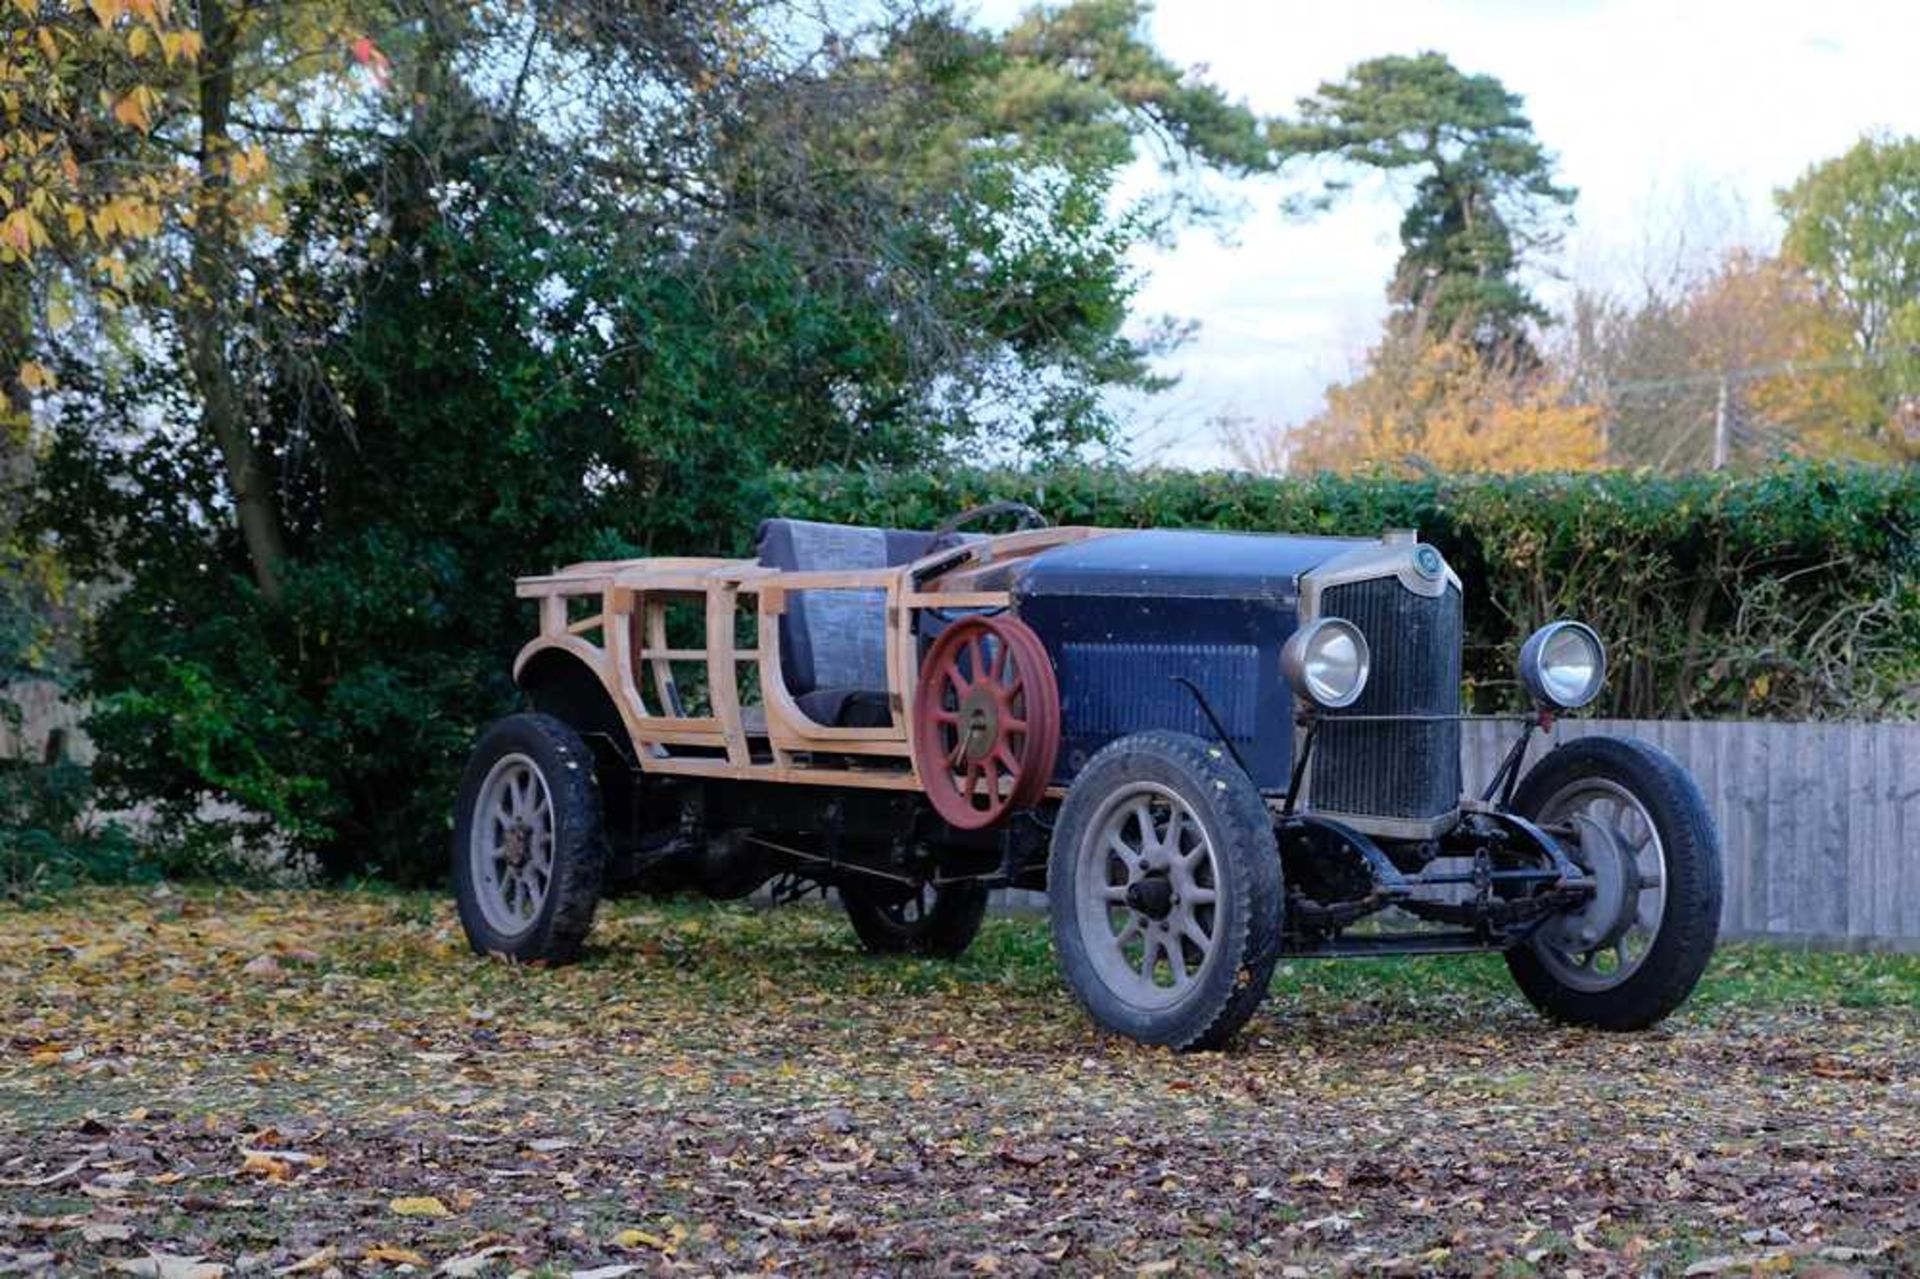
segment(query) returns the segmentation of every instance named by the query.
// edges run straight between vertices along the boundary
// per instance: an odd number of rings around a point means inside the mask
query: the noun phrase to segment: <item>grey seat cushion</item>
[[[885,594],[881,589],[812,589],[790,592],[779,628],[781,659],[787,687],[811,716],[815,707],[827,716],[819,722],[836,723],[848,699],[841,695],[857,690],[885,694],[890,686],[886,667]],[[932,533],[784,519],[763,520],[757,534],[758,559],[763,566],[789,571],[873,570],[908,563],[927,553],[932,543]],[[808,698],[823,692],[837,696]]]

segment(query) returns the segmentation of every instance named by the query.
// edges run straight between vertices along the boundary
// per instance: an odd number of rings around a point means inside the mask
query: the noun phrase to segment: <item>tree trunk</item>
[[[16,264],[5,276],[0,278],[0,419],[8,430],[24,424],[31,407],[31,395],[21,378],[22,367],[32,354],[31,293],[26,282],[24,265]]]
[[[233,259],[237,249],[231,202],[230,162],[233,150],[229,130],[238,29],[221,0],[204,0],[200,7],[202,41],[198,101],[200,117],[199,186],[185,301],[181,311],[189,367],[201,405],[201,427],[218,446],[225,465],[230,492],[256,584],[266,599],[277,603],[282,593],[278,567],[285,554],[276,497],[261,451],[252,434],[226,346],[230,302],[234,286]]]
[[[33,443],[30,418],[33,396],[20,375],[24,364],[32,355],[32,297],[23,266],[16,264],[0,275],[0,501],[11,501],[15,489],[30,473]],[[0,554],[6,554],[17,512],[11,505],[0,507]]]

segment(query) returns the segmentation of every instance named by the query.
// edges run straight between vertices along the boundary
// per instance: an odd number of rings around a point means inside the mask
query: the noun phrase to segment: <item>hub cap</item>
[[[550,888],[554,865],[555,831],[553,804],[543,776],[532,758],[518,752],[498,759],[479,788],[471,828],[469,857],[476,898],[488,926],[509,937],[528,930],[539,916]]]
[[[1558,981],[1574,989],[1600,992],[1620,985],[1642,966],[1658,935],[1665,912],[1667,867],[1664,847],[1648,810],[1629,789],[1606,778],[1585,778],[1571,784],[1549,798],[1538,816],[1542,826],[1571,828],[1577,839],[1570,853],[1598,882],[1594,899],[1582,910],[1547,923],[1533,941],[1537,953]]]
[[[1198,817],[1183,798],[1160,784],[1141,782],[1119,789],[1097,811],[1077,856],[1078,926],[1091,960],[1103,983],[1119,998],[1140,1009],[1159,1009],[1178,1003],[1206,973],[1218,952],[1218,867],[1214,849]]]

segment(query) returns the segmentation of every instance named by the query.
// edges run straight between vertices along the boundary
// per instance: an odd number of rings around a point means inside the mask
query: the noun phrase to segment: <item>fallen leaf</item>
[[[430,1265],[429,1260],[419,1252],[399,1246],[383,1244],[376,1244],[365,1249],[362,1253],[363,1260],[381,1262],[398,1265],[405,1264],[424,1268]]]
[[[284,1183],[291,1179],[291,1167],[285,1162],[260,1151],[249,1151],[245,1155],[239,1175],[255,1175],[262,1176],[273,1182]]]
[[[1887,1250],[1888,1245],[1883,1243],[1871,1249],[1865,1249],[1836,1245],[1820,1248],[1818,1255],[1822,1259],[1845,1262],[1869,1260],[1879,1256]]]
[[[279,1276],[302,1275],[321,1271],[331,1264],[337,1254],[337,1249],[329,1245],[298,1261],[274,1270],[272,1275]]]
[[[85,1157],[55,1172],[38,1177],[0,1180],[0,1187],[42,1187],[54,1185],[69,1178],[83,1170],[86,1165]]]
[[[390,1209],[394,1214],[406,1217],[442,1218],[452,1216],[451,1211],[438,1197],[430,1196],[395,1197],[389,1204]]]
[[[1683,1272],[1683,1276],[1708,1276],[1737,1271],[1743,1274],[1756,1275],[1792,1269],[1793,1255],[1785,1253],[1768,1254],[1739,1256],[1723,1255],[1706,1258],[1692,1264]]]
[[[508,1245],[493,1245],[472,1253],[449,1260],[441,1265],[437,1273],[450,1279],[470,1279],[483,1273],[494,1258],[505,1255],[520,1253],[522,1249]]]
[[[121,1273],[159,1279],[220,1279],[228,1273],[228,1267],[223,1264],[206,1262],[199,1256],[181,1256],[155,1252],[145,1257],[109,1260],[108,1269]]]

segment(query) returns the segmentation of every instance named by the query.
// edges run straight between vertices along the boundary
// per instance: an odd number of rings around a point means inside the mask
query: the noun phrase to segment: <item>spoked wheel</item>
[[[483,781],[475,804],[470,846],[476,901],[489,927],[504,935],[520,933],[539,916],[553,883],[555,845],[555,816],[550,792],[540,768],[529,756],[516,751],[497,758]]]
[[[1114,789],[1096,815],[1094,837],[1081,842],[1077,855],[1079,877],[1098,891],[1080,893],[1077,902],[1082,934],[1099,943],[1089,947],[1089,955],[1106,984],[1143,1009],[1177,1004],[1201,980],[1218,951],[1218,861],[1211,841],[1190,804],[1174,790],[1157,782],[1140,781]],[[1104,941],[1098,937],[1103,924],[1109,935]]]
[[[957,883],[941,885],[850,884],[839,891],[852,926],[866,950],[878,954],[908,954],[951,958],[964,953],[980,929],[988,903],[988,891],[976,883]]]
[[[1081,1003],[1100,1026],[1145,1042],[1192,1049],[1220,1046],[1239,1030],[1264,997],[1277,956],[1282,919],[1280,862],[1270,818],[1251,779],[1220,750],[1187,735],[1153,731],[1118,740],[1097,754],[1075,780],[1055,825],[1048,872],[1049,906],[1057,952],[1065,976]]]
[[[453,875],[460,920],[474,950],[519,960],[561,962],[572,959],[590,928],[600,893],[605,857],[601,808],[590,751],[572,729],[552,716],[526,714],[507,717],[491,726],[473,751],[459,795],[453,842]]]
[[[1548,920],[1527,944],[1507,952],[1509,967],[1528,998],[1546,1014],[1570,1023],[1617,1030],[1638,1029],[1659,1021],[1683,1003],[1709,962],[1717,937],[1722,891],[1719,843],[1710,816],[1693,780],[1671,756],[1647,743],[1631,739],[1579,738],[1550,752],[1524,780],[1515,797],[1515,809],[1568,842],[1571,855],[1596,881],[1595,895],[1582,909]]]
[[[1056,759],[1060,730],[1059,693],[1051,663],[1038,636],[1018,619],[973,615],[957,619],[943,630],[925,657],[914,701],[913,752],[922,787],[937,813],[954,828],[973,830],[994,826],[1015,811],[1035,805],[1043,798]]]

